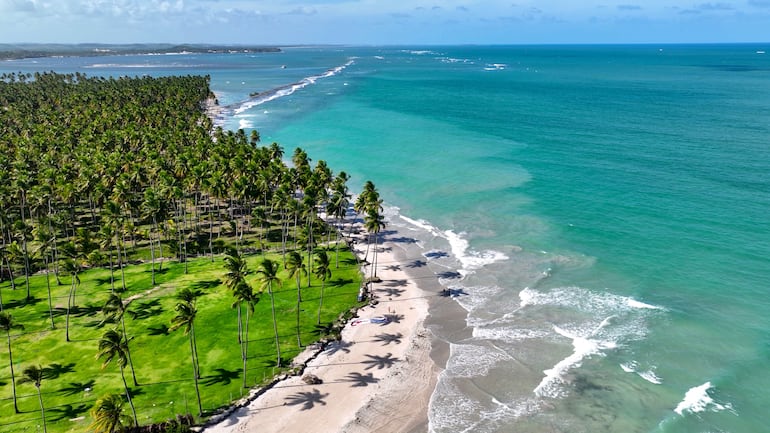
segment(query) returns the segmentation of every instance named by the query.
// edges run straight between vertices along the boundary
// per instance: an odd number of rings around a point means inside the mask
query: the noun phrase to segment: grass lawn
[[[114,274],[116,290],[124,300],[134,296],[125,317],[134,369],[139,386],[134,386],[130,367],[125,372],[141,425],[161,421],[183,413],[198,414],[188,336],[180,329],[172,332],[168,329],[175,314],[176,294],[183,287],[203,291],[196,304],[198,311],[195,328],[201,370],[200,389],[203,408],[207,415],[243,396],[248,390],[242,387],[242,364],[237,334],[237,314],[232,293],[224,286],[223,256],[218,255],[213,262],[207,257],[188,260],[188,274],[180,262],[166,261],[161,272],[156,271],[156,286],[151,285],[150,263],[124,267],[126,291],[122,291],[121,273],[117,268]],[[37,392],[32,383],[19,384],[23,368],[38,364],[46,371],[41,387],[49,432],[86,432],[91,421],[89,412],[97,398],[114,393],[124,393],[119,368],[115,361],[102,370],[102,360],[96,359],[98,341],[103,333],[118,324],[104,323],[101,309],[111,290],[110,270],[100,268],[80,272],[70,319],[70,342],[65,341],[65,320],[71,277],[63,274],[58,286],[52,272],[50,277],[56,329],[51,330],[45,274],[30,277],[32,301],[25,301],[26,290],[23,276],[15,278],[16,290],[12,290],[9,280],[0,283],[3,306],[24,329],[10,330],[19,414],[14,413],[7,338],[3,331],[0,340],[0,432],[42,432]],[[278,372],[269,294],[265,289],[250,321],[247,384],[252,387],[268,381]],[[340,268],[335,268],[335,251],[329,250],[332,277],[326,281],[320,328],[333,323],[341,313],[357,305],[356,296],[362,280],[352,253],[340,251]],[[300,353],[296,333],[296,307],[297,293],[295,281],[281,268],[281,287],[273,287],[282,356],[285,362]],[[302,276],[301,338],[304,345],[319,339],[317,321],[321,284],[314,276],[308,289],[307,276]],[[257,292],[262,288],[256,272],[262,255],[246,255],[249,271],[247,280]],[[268,254],[269,258],[282,263],[280,254]]]

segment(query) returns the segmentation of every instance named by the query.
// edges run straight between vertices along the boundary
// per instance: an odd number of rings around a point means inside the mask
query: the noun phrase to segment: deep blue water
[[[424,251],[444,250],[450,256],[428,259],[433,270],[459,270],[465,277],[441,282],[465,294],[455,298],[467,310],[473,338],[451,342],[451,357],[431,400],[431,429],[436,432],[757,432],[770,424],[766,408],[770,401],[770,225],[770,61],[764,45],[661,46],[415,47],[310,47],[287,49],[281,54],[144,56],[26,60],[0,63],[0,71],[39,70],[80,71],[95,75],[176,74],[208,73],[222,105],[232,105],[224,127],[258,128],[265,142],[278,141],[290,153],[297,146],[353,176],[350,188],[357,191],[370,178],[389,206],[390,223],[418,240]],[[249,92],[273,90],[269,101],[249,99]]]

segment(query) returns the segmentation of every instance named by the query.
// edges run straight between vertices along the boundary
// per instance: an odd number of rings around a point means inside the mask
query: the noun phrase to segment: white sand
[[[341,344],[332,346],[308,363],[304,374],[312,374],[323,380],[323,384],[307,385],[298,375],[280,382],[246,406],[238,409],[221,422],[205,429],[205,433],[256,432],[308,433],[315,432],[373,432],[386,433],[427,431],[427,406],[439,371],[430,357],[430,334],[422,325],[428,313],[427,296],[433,295],[420,289],[397,264],[395,256],[390,249],[380,245],[377,274],[383,282],[373,284],[373,291],[379,302],[376,306],[363,308],[359,312],[360,323],[353,319],[343,330]],[[369,323],[367,319],[384,316],[394,319],[385,324]],[[403,290],[389,296],[385,289]],[[358,244],[360,250],[366,244]]]

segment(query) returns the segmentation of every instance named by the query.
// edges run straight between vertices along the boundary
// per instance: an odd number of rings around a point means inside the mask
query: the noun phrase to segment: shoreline
[[[448,344],[442,345],[431,329],[440,325],[428,319],[435,300],[441,299],[441,287],[435,274],[425,266],[409,266],[418,261],[425,261],[423,257],[415,258],[420,248],[401,242],[398,232],[391,230],[379,236],[377,274],[381,281],[373,283],[370,291],[378,302],[361,308],[342,330],[340,341],[330,342],[325,348],[318,345],[308,347],[294,362],[302,374],[294,376],[283,376],[269,386],[250,391],[251,400],[236,406],[217,419],[206,424],[202,430],[207,433],[225,433],[245,431],[286,432],[342,432],[415,433],[428,431],[428,411],[431,397],[448,354]],[[354,253],[362,260],[366,248],[366,235],[354,236]],[[371,264],[362,263],[361,268],[366,280]],[[317,377],[322,383],[306,383],[302,378]],[[450,298],[445,301],[457,305]],[[388,319],[386,323],[380,323],[382,318]]]

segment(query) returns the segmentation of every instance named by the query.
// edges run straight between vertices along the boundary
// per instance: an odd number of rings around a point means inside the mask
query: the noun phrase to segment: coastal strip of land
[[[376,281],[371,283],[370,292],[375,302],[359,310],[357,317],[347,323],[341,334],[341,340],[330,343],[324,347],[312,347],[306,352],[311,360],[296,359],[305,366],[302,374],[284,378],[246,405],[233,411],[225,418],[205,428],[205,433],[225,433],[251,431],[292,433],[323,432],[374,432],[385,433],[426,431],[428,406],[439,370],[431,358],[431,333],[423,326],[428,313],[428,298],[437,296],[433,290],[423,290],[406,271],[413,259],[407,259],[401,246],[386,240],[378,249]],[[367,246],[360,236],[354,250],[363,259]],[[370,265],[364,265],[362,270],[370,276]],[[367,259],[372,260],[371,244]]]

